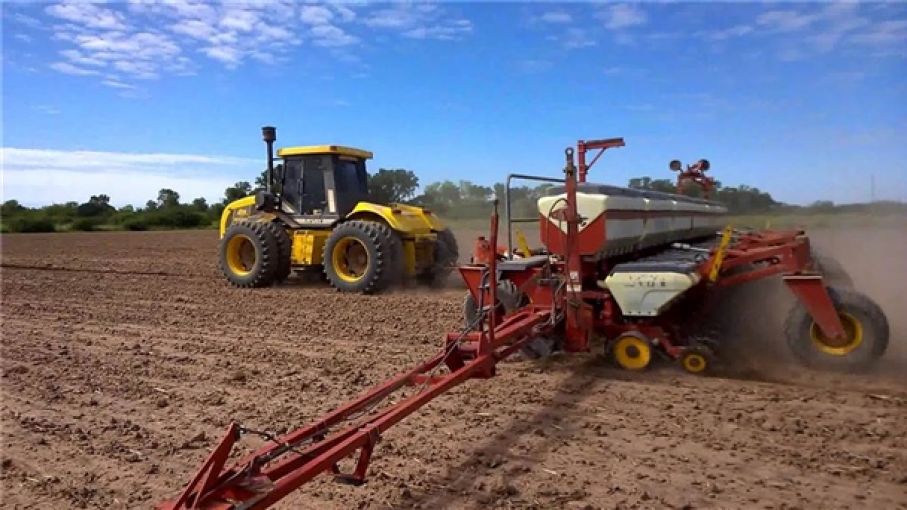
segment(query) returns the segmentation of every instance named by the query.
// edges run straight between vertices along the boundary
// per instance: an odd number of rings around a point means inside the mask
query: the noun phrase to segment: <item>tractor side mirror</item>
[[[675,171],[681,171],[682,169],[682,163],[678,160],[672,160],[669,164],[669,166],[670,170]]]

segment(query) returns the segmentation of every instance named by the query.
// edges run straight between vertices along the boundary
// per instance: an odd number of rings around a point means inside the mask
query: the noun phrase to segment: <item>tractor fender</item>
[[[426,235],[445,229],[441,221],[431,212],[420,207],[401,204],[381,205],[368,202],[359,202],[346,217],[347,220],[360,220],[379,221],[386,224],[405,237]]]
[[[251,217],[255,212],[254,208],[255,204],[255,196],[251,195],[246,197],[236,200],[226,205],[221,215],[219,226],[219,234],[220,238],[224,237],[226,231],[233,222],[237,219],[245,219]]]

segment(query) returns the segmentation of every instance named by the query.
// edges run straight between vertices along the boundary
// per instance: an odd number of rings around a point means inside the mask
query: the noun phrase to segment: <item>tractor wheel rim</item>
[[[863,342],[863,327],[861,322],[857,318],[850,314],[845,312],[840,312],[839,315],[845,334],[843,339],[830,338],[826,336],[819,326],[814,321],[811,325],[810,330],[810,337],[815,347],[820,351],[826,354],[837,356],[844,356],[856,350]]]
[[[640,370],[648,366],[651,359],[651,349],[648,343],[643,339],[633,336],[624,336],[618,340],[614,348],[615,358],[620,366],[629,370]]]
[[[363,278],[369,266],[369,257],[367,249],[364,243],[358,239],[351,237],[347,237],[340,240],[335,246],[332,255],[332,263],[334,271],[342,280],[352,283],[356,282]]]
[[[687,354],[683,359],[683,366],[688,372],[695,373],[699,373],[705,370],[707,363],[705,359],[701,354],[694,353],[692,354]]]
[[[244,235],[239,234],[231,238],[228,242],[226,248],[226,259],[229,270],[234,274],[238,276],[246,276],[251,273],[254,268],[256,261],[256,254],[255,247],[250,238]]]

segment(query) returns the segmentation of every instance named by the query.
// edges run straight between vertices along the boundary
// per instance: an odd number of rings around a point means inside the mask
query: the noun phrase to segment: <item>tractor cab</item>
[[[320,145],[282,148],[277,151],[277,156],[283,161],[277,167],[272,178],[280,210],[293,217],[297,223],[310,226],[329,225],[348,215],[360,201],[367,200],[368,195],[366,166],[365,161],[373,156],[371,152],[349,147],[334,145]]]

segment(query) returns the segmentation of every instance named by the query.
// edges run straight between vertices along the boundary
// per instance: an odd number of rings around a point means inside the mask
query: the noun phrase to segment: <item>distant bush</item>
[[[157,210],[146,214],[147,225],[166,228],[195,228],[207,224],[208,220],[205,214],[197,212],[182,207],[180,208],[170,208]]]
[[[71,223],[71,230],[88,232],[96,230],[97,226],[99,225],[99,221],[95,219],[91,218],[81,218]]]
[[[54,223],[50,219],[41,217],[19,217],[11,220],[8,227],[10,232],[29,233],[55,232],[56,230]]]
[[[144,231],[148,230],[148,225],[146,221],[140,218],[132,218],[123,222],[123,227],[130,231]]]

